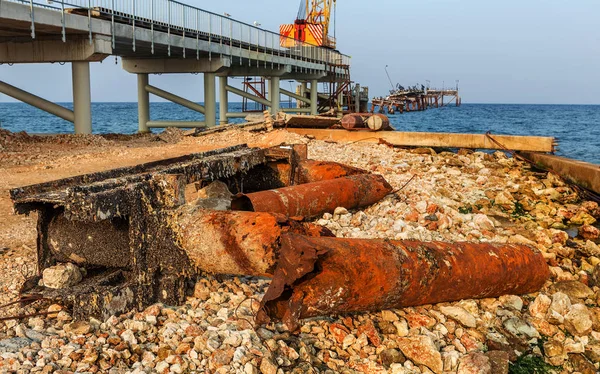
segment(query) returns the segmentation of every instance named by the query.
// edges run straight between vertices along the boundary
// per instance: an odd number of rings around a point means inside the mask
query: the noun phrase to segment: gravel
[[[309,158],[341,162],[383,175],[396,190],[381,201],[360,211],[341,209],[314,220],[340,237],[515,243],[525,243],[541,250],[551,269],[551,278],[539,293],[446,303],[378,312],[322,317],[303,321],[299,332],[291,333],[281,324],[257,326],[252,322],[269,280],[248,277],[203,276],[184,306],[154,305],[141,312],[133,312],[104,320],[75,321],[57,305],[47,306],[53,315],[0,322],[0,372],[33,372],[184,373],[189,372],[240,373],[506,373],[509,367],[522,368],[533,363],[554,373],[592,373],[600,370],[600,251],[594,225],[600,217],[600,208],[593,202],[581,201],[569,187],[552,175],[532,171],[527,165],[500,152],[492,154],[466,151],[437,153],[432,149],[397,149],[365,143],[341,144],[301,139],[309,144]],[[28,270],[21,269],[33,260],[32,248],[10,247],[0,254],[2,301],[14,300]],[[298,140],[296,136],[277,131],[267,134],[235,133],[236,139],[247,142]],[[225,133],[192,140],[201,144],[218,143]],[[565,230],[590,225],[571,238]]]

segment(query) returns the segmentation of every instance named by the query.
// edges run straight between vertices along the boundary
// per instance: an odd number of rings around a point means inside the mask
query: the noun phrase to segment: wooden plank
[[[527,159],[534,162],[537,166],[543,169],[551,170],[559,174],[560,176],[569,181],[594,192],[600,194],[600,165],[593,164],[557,156],[526,152],[522,152],[521,155]]]
[[[435,147],[486,149],[502,149],[483,134],[436,133],[420,132],[383,131],[379,132],[321,129],[289,128],[286,130],[302,135],[310,135],[319,140],[327,140],[345,142],[365,141],[378,143],[380,139],[393,145],[400,146]],[[518,151],[545,152],[553,152],[555,139],[551,137],[527,136],[499,135],[490,135],[508,149]]]

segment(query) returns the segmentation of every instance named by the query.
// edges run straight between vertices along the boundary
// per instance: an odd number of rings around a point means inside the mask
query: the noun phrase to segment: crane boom
[[[335,48],[335,39],[329,36],[331,9],[337,0],[301,0],[297,18],[294,24],[286,24],[280,26],[281,39],[280,44],[286,47],[291,47],[297,40],[318,46],[322,46],[330,48]]]

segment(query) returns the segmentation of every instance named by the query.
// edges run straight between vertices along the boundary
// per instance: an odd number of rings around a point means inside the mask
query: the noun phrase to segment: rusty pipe
[[[382,176],[373,174],[359,174],[346,177],[271,190],[252,193],[238,196],[232,202],[232,209],[260,212],[269,212],[282,214],[291,217],[299,216],[307,218],[317,217],[327,212],[333,212],[338,206],[352,209],[370,205],[382,199],[393,189]]]
[[[244,175],[242,184],[244,192],[253,192],[302,184],[315,182],[343,177],[358,174],[368,174],[366,170],[361,169],[335,162],[323,161],[319,161],[307,159],[299,161],[294,168],[288,161],[278,161],[270,162],[266,165],[253,168],[250,172]]]
[[[274,320],[283,320],[290,329],[295,329],[299,319],[330,314],[373,311],[474,298],[497,297],[504,294],[523,294],[538,291],[549,277],[549,270],[541,253],[523,245],[505,245],[482,243],[458,243],[328,238],[311,238],[295,234],[287,234],[282,237],[279,262],[273,279],[261,303],[262,307],[257,317],[258,324]]]
[[[205,210],[191,204],[186,204],[176,209],[162,212],[160,216],[160,224],[163,229],[153,240],[160,243],[161,255],[172,257],[176,254],[183,254],[184,262],[194,268],[208,273],[262,276],[272,276],[279,253],[281,234],[288,232],[299,233],[310,236],[332,236],[331,232],[324,227],[309,223],[290,220],[283,216],[266,213],[221,211]],[[130,271],[133,263],[129,249],[129,227],[126,220],[114,220],[91,223],[67,220],[62,214],[52,218],[48,230],[49,248],[57,260],[64,262],[74,262],[85,268],[119,268]]]

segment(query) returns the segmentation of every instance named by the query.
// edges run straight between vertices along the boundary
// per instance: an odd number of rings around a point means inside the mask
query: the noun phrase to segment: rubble
[[[519,372],[531,372],[532,368],[552,373],[592,373],[600,370],[599,290],[593,274],[600,274],[598,244],[578,236],[565,238],[558,224],[570,227],[569,219],[582,210],[598,219],[597,205],[578,199],[569,188],[516,160],[478,151],[463,155],[471,161],[461,167],[448,165],[447,159],[459,159],[456,154],[440,151],[424,154],[365,143],[341,144],[311,141],[308,156],[317,160],[338,162],[382,175],[396,191],[370,207],[319,216],[313,222],[328,228],[341,238],[358,238],[486,243],[506,243],[517,235],[541,252],[551,268],[551,277],[539,292],[520,296],[523,307],[518,311],[518,301],[492,298],[317,318],[303,321],[297,334],[290,333],[283,324],[253,325],[260,297],[271,283],[263,278],[202,276],[196,284],[195,293],[178,306],[157,303],[142,311],[85,320],[93,328],[84,336],[63,330],[74,319],[73,310],[66,308],[51,315],[0,322],[0,347],[11,346],[9,350],[0,349],[0,372],[143,372],[195,371],[260,373],[263,361],[280,372],[353,373],[432,373],[417,357],[410,358],[399,348],[404,338],[423,342],[434,368],[438,351],[445,372],[455,373],[473,352],[488,356],[493,373]],[[27,225],[0,232],[0,282],[2,303],[15,300],[24,278],[22,267],[35,261],[34,223],[31,218],[13,216],[5,209],[7,219],[24,219]],[[578,336],[570,333],[563,322],[547,314],[556,293],[549,287],[562,280],[581,282],[594,292],[584,299],[573,300],[562,292],[561,301],[583,305],[591,315],[592,329],[587,335]],[[49,162],[52,158],[42,149],[43,158],[28,160],[27,155],[19,156],[18,161],[40,169],[26,170],[35,174],[47,167],[54,172],[76,161],[78,170],[92,161],[78,153],[71,159]],[[256,143],[268,135],[239,132],[204,136],[199,144]],[[467,327],[441,312],[441,306],[462,308],[476,319],[476,328]],[[121,148],[102,143],[102,156],[108,160],[122,159]],[[504,326],[508,320],[512,326],[528,326],[539,333],[540,339],[521,333],[515,335]],[[508,210],[492,202],[501,191],[508,191],[513,199]],[[19,173],[8,172],[2,182],[6,192],[16,178],[25,175],[25,166],[20,166]],[[548,195],[536,196],[532,189],[554,188],[561,196],[552,201]],[[16,334],[27,329],[44,334],[40,343]],[[485,228],[473,221],[476,214],[486,215],[495,226]],[[379,347],[367,337],[371,323],[380,337]],[[346,347],[337,340],[345,334],[353,336],[354,342]],[[198,146],[195,139],[184,139],[177,146]],[[281,143],[282,135],[276,131],[267,136]],[[487,182],[481,186],[476,179],[485,175]],[[127,149],[127,157],[134,157],[136,149]],[[388,368],[382,359],[390,356]],[[435,214],[437,221],[424,219]]]

